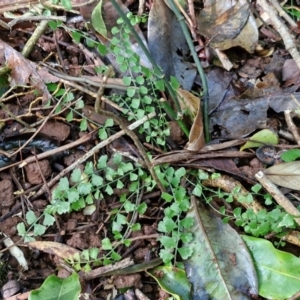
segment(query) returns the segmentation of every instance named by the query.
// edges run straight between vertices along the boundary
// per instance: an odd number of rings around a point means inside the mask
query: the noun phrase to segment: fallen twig
[[[286,122],[289,130],[293,135],[298,145],[300,145],[300,136],[298,132],[298,130],[293,121],[291,115],[291,111],[289,110],[285,110],[284,113]]]
[[[300,225],[300,213],[297,209],[281,192],[277,187],[276,185],[272,183],[262,171],[259,171],[255,176],[256,178],[260,183],[270,194],[281,207],[288,213],[294,216],[295,217],[294,219],[297,224]]]

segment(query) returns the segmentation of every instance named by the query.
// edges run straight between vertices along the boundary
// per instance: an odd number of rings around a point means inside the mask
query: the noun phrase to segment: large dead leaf
[[[36,65],[22,56],[21,54],[7,44],[0,40],[0,65],[5,65],[11,69],[10,78],[10,84],[12,88],[19,85],[30,85],[38,92],[38,96],[43,96],[43,103],[51,99],[51,95],[48,90],[45,84],[45,80],[44,76],[40,75],[39,71]],[[47,76],[47,81],[49,78]]]
[[[284,163],[276,165],[275,165],[269,168],[264,171],[265,175],[274,183],[280,186],[296,190],[300,190],[300,161],[296,161],[292,162]]]
[[[225,103],[220,105],[217,111],[211,114],[210,123],[211,131],[216,124],[222,128],[222,137],[231,138],[238,138],[243,137],[251,133],[258,128],[265,124],[267,117],[267,109],[272,108],[276,113],[282,112],[285,110],[290,110],[299,109],[300,105],[300,93],[294,93],[293,95],[296,99],[296,101],[293,100],[290,94],[284,93],[274,95],[270,94],[256,99],[231,99]]]
[[[252,14],[247,1],[243,0],[238,1],[236,0],[206,0],[204,3],[204,9],[199,14],[197,18],[197,29],[199,33],[207,37],[210,41],[210,46],[221,50],[225,50],[234,47],[239,46],[251,53],[253,52],[258,40],[258,32],[255,20]]]
[[[179,23],[173,12],[170,9],[162,0],[154,0],[149,14],[148,31],[148,40],[149,50],[153,58],[162,69],[167,78],[171,76],[175,76],[185,90],[190,90],[194,82],[196,71],[194,67],[187,61],[190,51]]]
[[[251,295],[257,295],[258,288],[256,274],[252,259],[245,244],[239,235],[228,224],[224,224],[222,220],[198,205],[196,201],[193,201],[193,206],[186,216],[193,218],[194,224],[190,231],[194,233],[194,238],[191,242],[183,245],[193,250],[193,254],[191,258],[185,261],[186,272],[193,287],[192,296],[193,299],[201,299],[240,300],[251,299]]]

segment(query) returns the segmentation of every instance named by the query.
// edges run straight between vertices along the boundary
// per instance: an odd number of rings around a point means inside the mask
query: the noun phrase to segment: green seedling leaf
[[[78,190],[77,189],[73,187],[73,188],[70,189],[66,192],[67,196],[69,202],[72,203],[78,201],[80,197],[79,196]]]
[[[77,169],[74,169],[71,175],[71,180],[75,183],[80,182],[81,180],[81,170],[79,168],[75,168]]]
[[[69,92],[70,93],[65,94],[64,96],[63,103],[67,103],[72,101],[73,99],[74,101],[74,94]]]
[[[130,86],[132,79],[132,78],[128,76],[124,76],[122,79],[123,82],[125,86]]]
[[[80,123],[80,131],[84,131],[87,130],[87,120],[86,119],[82,119]]]
[[[44,216],[43,225],[48,226],[52,226],[54,224],[55,220],[55,218],[51,215],[47,213],[44,213]]]
[[[192,190],[192,194],[198,197],[200,197],[202,194],[202,186],[198,183],[197,183],[193,191]]]
[[[92,194],[91,193],[87,195],[85,199],[86,204],[90,205],[94,203],[94,199]]]
[[[33,227],[33,234],[36,236],[43,235],[46,231],[47,227],[43,225],[39,224],[34,224]]]
[[[262,186],[259,184],[255,184],[255,185],[251,187],[251,191],[254,191],[252,192],[257,193],[261,190]]]
[[[111,33],[114,35],[115,35],[120,32],[119,28],[118,27],[114,27],[111,29]]]
[[[100,140],[101,139],[102,140],[106,140],[108,136],[108,135],[104,127],[102,128],[100,128],[98,132]]]
[[[142,86],[139,88],[139,92],[144,95],[147,95],[148,93],[148,89],[144,86]]]
[[[123,215],[119,213],[117,213],[117,223],[122,225],[127,224],[127,220],[126,216]]]
[[[181,257],[183,257],[181,258],[185,260],[188,259],[192,254],[192,250],[188,247],[180,247],[179,249],[178,247],[178,252],[179,252]]]
[[[124,186],[123,182],[119,180],[117,180],[117,183],[116,188],[118,189],[122,189]]]
[[[57,29],[60,24],[56,21],[51,20],[51,22],[50,20],[48,24],[50,28],[51,29],[54,31]]]
[[[105,189],[105,191],[108,195],[112,195],[114,192],[111,186],[109,185],[107,185]]]
[[[133,98],[131,103],[131,107],[134,109],[138,109],[140,106],[140,102],[142,101],[138,98]]]
[[[162,221],[159,222],[158,226],[158,230],[161,232],[169,233],[176,228],[177,228],[177,224],[170,218],[165,216]]]
[[[270,145],[274,145],[278,144],[279,140],[278,135],[273,131],[269,129],[264,129],[260,131],[253,135],[247,143],[241,147],[240,151],[250,148],[257,148],[267,144]]]
[[[17,230],[19,235],[22,236],[26,234],[26,230],[25,225],[22,221],[22,223],[18,223],[17,226]]]
[[[131,245],[132,241],[127,239],[124,239],[123,242],[126,247],[129,247]]]
[[[294,220],[293,216],[292,216],[288,214],[286,214],[283,218],[281,222],[277,225],[280,227],[285,227],[289,228],[293,227],[295,223]]]
[[[88,162],[85,167],[84,170],[85,175],[89,175],[94,174],[94,167],[92,162]],[[81,180],[85,179],[87,183],[88,179],[88,176],[85,176],[85,178],[83,173],[82,175]]]
[[[92,185],[95,186],[99,186],[103,185],[103,178],[101,176],[94,174],[92,174]]]
[[[134,173],[130,173],[130,181],[136,181],[138,179],[138,175]]]
[[[111,252],[111,256],[114,261],[118,261],[122,258],[117,252],[113,251]]]
[[[66,10],[71,10],[72,9],[72,5],[71,0],[61,0],[62,5],[63,5]]]
[[[84,261],[88,261],[89,259],[90,253],[89,255],[89,251],[90,250],[86,249],[82,251],[80,255],[81,255],[81,257]]]
[[[84,183],[86,182],[83,182],[79,183],[79,184],[77,189],[79,193],[79,194],[83,195],[87,195],[91,192],[92,186],[90,182]]]
[[[147,204],[144,202],[140,204],[136,209],[139,214],[142,215],[146,212],[147,208]]]
[[[186,300],[191,299],[191,293],[190,295],[191,285],[187,278],[186,274],[184,270],[173,267],[165,266],[161,266],[150,270],[146,271],[149,275],[153,277],[163,290],[170,294],[177,300]]]
[[[171,202],[173,200],[173,196],[165,192],[163,192],[161,196],[162,198],[163,199],[168,202]]]
[[[300,158],[300,149],[291,149],[286,151],[281,154],[281,159],[285,162],[289,162],[294,161],[299,158]]]
[[[66,117],[66,119],[69,123],[70,122],[72,121],[74,116],[73,115],[73,111],[70,111]]]
[[[84,101],[81,99],[79,100],[75,103],[75,107],[76,109],[80,109],[84,108]]]
[[[95,260],[98,258],[99,250],[99,249],[94,247],[90,249],[89,248],[90,257]]]
[[[29,210],[26,214],[26,220],[29,225],[30,225],[37,221],[37,217],[35,215],[33,211]]]
[[[72,34],[71,35],[75,42],[80,43],[80,42],[82,35],[80,32],[74,31],[70,33]]]
[[[141,225],[138,223],[133,224],[131,227],[130,227],[133,232],[136,231],[142,230],[141,229]]]
[[[98,45],[97,49],[100,54],[104,56],[107,54],[107,47],[104,45],[100,43],[98,43]]]
[[[102,14],[102,9],[103,1],[101,0],[98,4],[94,9],[91,16],[91,22],[93,26],[94,29],[100,34],[106,38],[107,38],[107,30]]]
[[[164,82],[163,80],[157,80],[159,81],[155,81],[155,85],[158,90],[164,92],[165,91],[165,87]]]
[[[131,98],[132,97],[135,95],[136,89],[133,87],[129,87],[127,90],[127,96]]]
[[[159,238],[159,240],[164,247],[168,250],[169,249],[174,249],[176,246],[176,239],[173,238],[168,236],[163,236]]]
[[[257,272],[258,277],[259,295],[265,298],[272,299],[281,300],[289,298],[296,294],[300,289],[300,259],[292,254],[275,249],[271,242],[263,239],[242,235],[243,239],[247,245],[252,255]]]
[[[68,277],[64,279],[58,277],[54,275],[49,276],[44,282],[40,288],[31,292],[28,300],[41,300],[39,299],[48,300],[66,300],[64,299],[73,300],[78,300],[81,288],[80,284],[79,277],[76,273],[74,273]]]
[[[173,89],[176,90],[180,87],[180,84],[176,77],[172,76],[171,75],[171,79],[170,82]]]
[[[97,168],[100,169],[106,168],[108,157],[107,155],[104,155],[100,156],[100,157],[97,164]]]
[[[58,190],[61,191],[65,191],[69,189],[69,182],[67,178],[66,177],[62,177],[64,178],[61,178],[57,187]]]
[[[130,201],[128,200],[127,199],[124,203],[124,208],[127,214],[128,213],[134,211],[136,209],[136,205]]]
[[[190,217],[186,217],[180,221],[180,225],[186,229],[190,229],[192,227],[194,223],[194,219]]]
[[[112,127],[114,124],[113,119],[109,119],[111,118],[107,119],[105,122],[105,125],[103,126],[108,127]]]
[[[193,237],[192,233],[187,232],[185,233],[180,233],[180,238],[183,243],[188,243],[192,241]],[[193,253],[191,252],[190,252],[191,254]],[[184,259],[186,259],[185,257]]]
[[[95,48],[96,46],[96,45],[95,41],[89,38],[86,38],[86,45],[91,48]]]
[[[116,56],[116,62],[120,65],[124,63],[125,63],[125,57],[121,56]]]
[[[136,83],[140,84],[138,85],[143,85],[145,81],[144,77],[143,77],[140,75],[135,78]]]
[[[110,250],[112,249],[112,245],[109,239],[108,238],[104,238],[103,240],[102,238],[102,248],[105,250]]]
[[[162,249],[159,254],[160,258],[162,259],[165,264],[167,264],[171,262],[171,261],[174,257],[174,255],[168,251],[164,249]]]

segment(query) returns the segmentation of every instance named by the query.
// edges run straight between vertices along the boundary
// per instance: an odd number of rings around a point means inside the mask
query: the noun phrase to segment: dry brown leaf
[[[198,109],[196,117],[194,119],[192,127],[190,131],[189,138],[189,140],[185,148],[188,150],[193,151],[198,151],[204,147],[205,145],[204,133],[203,126],[202,116],[200,104],[200,99],[198,99]]]
[[[11,69],[10,78],[10,84],[12,87],[20,85],[31,85],[39,94],[38,96],[43,96],[43,102],[46,103],[50,98],[51,100],[51,95],[48,90],[45,84],[44,78],[39,74],[37,66],[33,63],[25,58],[18,52],[7,44],[0,40],[0,64],[5,65]],[[50,74],[46,81],[49,81]],[[45,74],[43,69],[44,76]]]
[[[27,243],[28,246],[50,254],[55,255],[62,259],[67,259],[72,257],[76,254],[80,253],[80,251],[67,245],[55,242],[45,241],[35,241]]]
[[[265,175],[269,178],[268,179],[277,185],[288,188],[296,190],[300,190],[300,161],[294,161],[292,162],[284,163],[272,166],[264,171]]]
[[[190,120],[192,123],[197,114],[199,106],[200,100],[200,99],[191,93],[183,89],[179,88],[177,92],[179,96],[179,102],[180,106],[183,111],[186,111],[187,115],[192,119]]]

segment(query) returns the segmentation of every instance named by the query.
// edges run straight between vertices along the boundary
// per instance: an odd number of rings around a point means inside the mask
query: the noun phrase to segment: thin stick
[[[49,21],[47,20],[42,20],[38,26],[36,28],[32,36],[29,38],[22,51],[22,55],[27,58],[38,40],[45,31],[47,28]]]
[[[47,21],[52,20],[56,20],[64,22],[66,22],[66,17],[64,16],[45,16],[42,15],[38,16],[19,16],[18,18],[14,19],[8,23],[8,26],[11,28],[15,25],[20,22],[27,21],[40,21],[45,20]]]
[[[284,113],[286,122],[289,130],[293,135],[298,145],[300,145],[300,136],[298,132],[298,130],[294,123],[292,119],[291,112],[290,110],[285,110]]]
[[[270,0],[272,4],[276,9],[281,17],[283,17],[293,28],[297,28],[297,25],[295,21],[284,11],[282,7],[277,1],[278,0]]]

